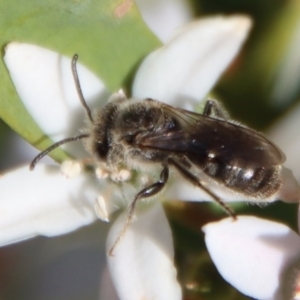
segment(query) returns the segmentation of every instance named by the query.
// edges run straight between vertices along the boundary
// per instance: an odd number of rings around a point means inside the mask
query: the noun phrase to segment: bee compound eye
[[[105,159],[109,150],[109,147],[107,143],[97,142],[96,144],[95,142],[94,149],[94,154],[95,152],[100,159]]]

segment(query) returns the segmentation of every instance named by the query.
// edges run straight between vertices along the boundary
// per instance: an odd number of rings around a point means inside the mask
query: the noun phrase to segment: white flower
[[[227,218],[217,222],[210,223],[204,226],[205,238],[206,245],[213,261],[223,278],[240,291],[245,294],[256,299],[265,300],[277,300],[292,299],[293,293],[296,293],[296,286],[299,276],[300,242],[300,238],[298,234],[283,224],[250,216],[239,216],[237,221],[233,223],[232,219]]]
[[[192,20],[193,16],[192,4],[188,1],[182,0],[154,0],[150,1],[146,0],[137,0],[136,3],[139,8],[142,17],[149,27],[158,37],[161,41],[165,42],[169,39],[172,34],[176,29]]]
[[[0,181],[1,198],[0,207],[3,213],[0,219],[0,244],[4,245],[26,239],[38,235],[53,236],[67,233],[95,221],[97,217],[94,207],[94,200],[98,199],[98,212],[104,220],[119,206],[131,200],[136,192],[129,183],[115,184],[108,180],[98,180],[90,174],[83,173],[74,178],[66,178],[60,175],[60,168],[56,166],[46,166],[39,162],[34,172],[30,172],[27,166],[11,172],[3,176]],[[142,98],[150,97],[177,106],[193,108],[203,98],[238,51],[248,32],[250,25],[249,19],[241,16],[227,18],[219,17],[206,19],[196,22],[181,30],[165,46],[151,54],[142,64],[135,79],[133,90],[133,97]],[[70,60],[51,51],[33,45],[12,43],[6,48],[5,61],[17,91],[25,106],[41,129],[55,141],[76,134],[76,130],[83,128],[84,113],[77,96],[70,69]],[[173,262],[173,249],[171,233],[166,217],[158,200],[148,205],[147,210],[136,210],[136,219],[131,225],[115,250],[115,255],[108,257],[109,269],[116,289],[120,299],[148,299],[181,299],[181,290],[176,278],[176,272]],[[108,93],[103,84],[87,69],[78,64],[78,70],[83,92],[91,108],[104,106]],[[170,180],[170,186],[164,195],[165,199],[201,200],[209,198],[201,190],[177,180]],[[122,226],[124,218],[124,213],[111,227],[108,240],[108,249],[112,245]],[[64,148],[75,157],[82,157],[82,149],[75,143]]]
[[[287,107],[296,96],[299,88],[298,79],[300,74],[299,73],[300,61],[298,53],[299,53],[300,37],[300,24],[298,19],[295,19],[295,23],[291,23],[291,27],[289,29],[285,28],[289,34],[289,38],[286,42],[287,47],[281,59],[278,63],[276,74],[274,74],[274,81],[272,89],[271,96],[272,104],[280,108]]]
[[[296,106],[292,108],[294,109],[288,111],[278,122],[269,129],[268,135],[284,152],[287,158],[287,159],[284,165],[292,170],[297,180],[300,181],[300,171],[299,167],[300,161],[300,139],[298,138],[299,134],[300,118],[300,108],[299,104]]]

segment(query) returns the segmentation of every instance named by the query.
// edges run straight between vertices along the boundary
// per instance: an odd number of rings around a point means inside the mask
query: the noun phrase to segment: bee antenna
[[[55,143],[37,155],[33,160],[30,165],[30,170],[33,170],[38,161],[40,160],[50,152],[56,148],[60,146],[69,142],[75,141],[89,137],[89,134],[81,134],[81,135],[64,139]]]
[[[77,70],[77,64],[78,56],[79,55],[75,54],[72,59],[72,70],[73,76],[75,83],[76,89],[81,102],[81,103],[85,109],[88,116],[88,117],[93,124],[94,122],[93,118],[91,112],[91,111],[86,102],[84,98],[79,80],[79,78]]]

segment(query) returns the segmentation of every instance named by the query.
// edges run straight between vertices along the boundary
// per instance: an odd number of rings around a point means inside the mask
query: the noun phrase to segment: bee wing
[[[215,159],[225,164],[232,164],[238,167],[257,166],[262,167],[275,166],[285,162],[285,156],[278,147],[261,134],[253,130],[236,123],[225,120],[216,119],[166,105],[163,108],[168,119],[172,126],[165,125],[163,128],[160,126],[142,137],[137,144],[143,147],[165,151],[170,151],[170,153],[180,153],[185,155],[195,161],[201,161],[207,157]]]

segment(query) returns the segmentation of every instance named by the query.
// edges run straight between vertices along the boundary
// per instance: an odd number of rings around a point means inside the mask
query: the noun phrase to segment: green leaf
[[[126,83],[143,57],[158,46],[159,42],[144,23],[135,6],[131,1],[101,0],[36,0],[16,1],[2,0],[0,4],[0,41],[3,54],[6,43],[14,41],[36,44],[55,51],[70,57],[75,53],[80,54],[80,62],[89,68],[100,77],[111,91],[116,91]],[[17,95],[2,59],[0,66],[1,83],[0,88],[0,117],[11,127],[24,138],[41,149],[48,147],[52,142],[42,132],[28,113]],[[62,151],[54,151],[52,157],[59,161],[65,158]],[[124,7],[123,16],[116,16],[116,10],[124,3],[129,5]]]

